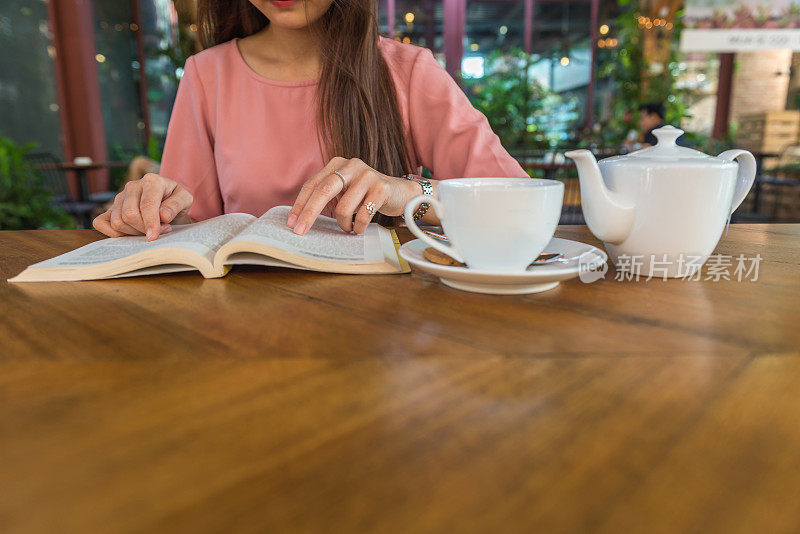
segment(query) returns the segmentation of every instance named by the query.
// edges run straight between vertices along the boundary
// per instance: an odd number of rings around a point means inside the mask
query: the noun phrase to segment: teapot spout
[[[607,188],[603,180],[600,169],[594,156],[589,150],[582,149],[568,152],[564,154],[575,161],[578,171],[580,186],[582,210],[587,224],[591,232],[599,239],[607,243],[616,244],[622,243],[628,236],[632,228],[635,214],[635,207],[618,193]]]

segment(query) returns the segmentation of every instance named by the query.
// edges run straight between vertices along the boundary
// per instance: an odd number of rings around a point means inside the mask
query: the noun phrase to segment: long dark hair
[[[359,158],[378,171],[391,176],[398,176],[412,171],[403,124],[399,110],[394,83],[388,68],[378,46],[378,31],[375,0],[334,0],[327,12],[312,26],[321,56],[321,71],[317,91],[319,136],[332,157]],[[198,22],[204,46],[211,46],[258,32],[269,23],[268,19],[247,0],[200,0],[198,4]]]

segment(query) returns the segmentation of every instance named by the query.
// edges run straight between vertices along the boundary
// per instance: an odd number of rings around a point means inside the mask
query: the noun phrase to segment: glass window
[[[171,0],[142,0],[138,2],[140,18],[134,16],[133,3],[114,0],[95,0],[96,45],[98,66],[109,155],[113,158],[125,158],[134,153],[144,153],[150,140],[146,138],[146,126],[143,105],[141,77],[146,76],[147,93],[144,98],[151,135],[158,147],[163,146],[171,111],[185,60],[177,42],[177,15]],[[144,66],[142,65],[137,38],[141,40]]]
[[[436,54],[443,53],[442,19],[443,11],[443,2],[435,2],[431,0],[396,0],[395,27],[395,36],[405,42],[428,48]]]
[[[433,51],[435,56],[443,61],[443,25],[442,21],[443,11],[443,2],[431,0],[395,0],[394,29],[394,36],[396,40],[428,48]],[[388,35],[387,18],[388,0],[380,0],[378,4],[378,14],[379,32],[383,35]]]
[[[142,35],[145,59],[148,92],[147,96],[151,134],[161,147],[166,136],[167,128],[179,81],[183,73],[183,68],[189,51],[182,50],[178,43],[178,15],[171,0],[139,0],[143,29]]]
[[[39,147],[35,150],[50,152],[60,159],[63,155],[60,117],[54,65],[55,50],[48,22],[48,8],[46,2],[26,0],[4,0],[0,6],[0,102],[0,135],[8,137],[21,144],[35,142]]]
[[[466,89],[476,107],[484,112],[506,147],[513,151],[550,150],[565,146],[576,129],[585,119],[585,109],[591,70],[590,29],[590,2],[535,2],[531,25],[531,54],[525,54],[525,10],[523,1],[470,0],[467,5],[465,48],[462,69]]]
[[[120,2],[116,0],[94,0],[96,58],[101,93],[105,132],[109,157],[113,159],[125,157],[127,153],[136,152],[144,143],[144,133],[145,125],[141,110],[141,103],[138,80],[138,66],[134,33],[136,29],[131,2]]]
[[[467,2],[466,25],[466,41],[465,56],[483,56],[495,50],[507,50],[524,47],[524,1],[491,1],[471,1]]]

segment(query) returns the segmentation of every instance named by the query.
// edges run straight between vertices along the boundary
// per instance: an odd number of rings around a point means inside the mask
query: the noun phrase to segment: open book
[[[320,216],[304,236],[297,236],[286,224],[290,206],[277,206],[258,218],[242,213],[226,214],[198,223],[174,226],[172,231],[149,243],[143,236],[136,236],[104,239],[30,266],[9,282],[41,281],[67,281],[112,278],[197,270],[206,278],[223,277],[234,264],[273,266],[338,273],[368,274],[409,272],[409,265],[398,256],[399,242],[395,233],[374,223],[369,224],[363,235],[347,234],[340,229],[335,219]]]

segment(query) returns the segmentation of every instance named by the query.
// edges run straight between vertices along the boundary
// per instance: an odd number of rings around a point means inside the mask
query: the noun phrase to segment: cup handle
[[[406,206],[404,212],[404,219],[409,230],[418,238],[430,246],[439,251],[444,253],[462,263],[466,263],[461,256],[452,245],[445,245],[422,232],[413,219],[413,215],[417,208],[422,203],[429,203],[439,217],[443,222],[445,218],[445,210],[439,201],[433,197],[428,195],[419,195],[410,200]]]

